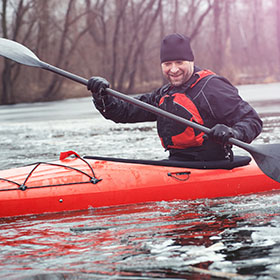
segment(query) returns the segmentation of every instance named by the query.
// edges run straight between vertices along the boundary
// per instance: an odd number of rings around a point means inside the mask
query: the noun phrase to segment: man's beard
[[[174,86],[179,86],[183,84],[189,79],[189,75],[187,73],[183,73],[179,75],[176,75],[179,77],[177,80],[175,75],[175,77],[171,75],[167,75],[169,76],[167,77],[169,82]]]

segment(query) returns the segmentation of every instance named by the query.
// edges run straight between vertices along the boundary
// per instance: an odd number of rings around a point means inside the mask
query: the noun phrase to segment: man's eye
[[[169,67],[171,64],[172,63],[164,63],[164,66]]]

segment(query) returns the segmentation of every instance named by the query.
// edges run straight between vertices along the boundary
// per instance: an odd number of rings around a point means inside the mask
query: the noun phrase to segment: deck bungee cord
[[[72,155],[77,158],[84,162],[89,168],[92,174],[92,175],[89,174],[81,170],[74,167],[68,166],[64,164],[53,163],[45,162],[39,162],[28,165],[26,166],[35,165],[34,167],[29,173],[26,177],[22,184],[15,181],[4,178],[0,178],[0,181],[5,181],[7,182],[19,186],[16,188],[12,188],[0,189],[1,193],[3,191],[12,191],[19,190],[24,191],[28,189],[33,189],[50,187],[54,187],[70,185],[77,185],[87,183],[97,184],[98,182],[102,181],[102,179],[98,179],[95,175],[94,171],[91,165],[85,159],[81,157],[76,153],[72,151],[67,151],[69,152],[62,152],[60,156],[60,160],[64,159],[69,156]],[[60,167],[76,171],[88,177],[89,181],[78,182],[74,182],[58,184],[52,184],[36,186],[27,186],[27,182],[32,176],[37,168],[42,165],[46,165]]]

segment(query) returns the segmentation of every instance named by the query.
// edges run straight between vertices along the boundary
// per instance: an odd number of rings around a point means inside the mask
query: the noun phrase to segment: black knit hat
[[[161,44],[160,55],[161,63],[168,61],[183,60],[190,61],[194,61],[194,58],[192,50],[190,44],[190,39],[187,37],[183,35],[175,33],[176,34],[171,34],[166,36],[162,41]]]

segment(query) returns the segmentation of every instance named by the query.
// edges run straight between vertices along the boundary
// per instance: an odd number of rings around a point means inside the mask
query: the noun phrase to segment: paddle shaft
[[[4,38],[0,38],[0,55],[13,60],[20,63],[30,66],[38,67],[55,73],[82,84],[87,86],[88,80],[79,76],[44,62],[39,59],[34,53],[24,46],[14,41],[9,40]],[[109,94],[115,97],[135,105],[145,110],[153,113],[157,115],[171,119],[175,121],[184,125],[189,126],[193,128],[203,132],[209,135],[210,129],[173,114],[151,105],[143,102],[139,100],[123,94],[108,88],[106,91]],[[255,151],[255,149],[249,145],[234,138],[230,138],[229,141],[230,143],[249,151]]]
[[[144,102],[129,96],[108,88],[106,89],[106,93],[119,99],[121,99],[132,104],[141,108],[144,110],[148,111],[162,117],[165,117],[174,121],[201,131],[206,134],[210,134],[210,129],[197,123],[188,120],[168,112]],[[40,61],[40,64],[43,69],[50,71],[87,86],[88,80],[79,76],[51,65],[44,62]],[[230,138],[228,142],[242,148],[250,151],[255,148],[247,144],[234,138]]]

